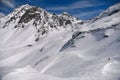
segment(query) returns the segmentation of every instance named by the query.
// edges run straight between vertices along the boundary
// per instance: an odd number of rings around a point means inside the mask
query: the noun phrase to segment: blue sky
[[[0,0],[0,12],[1,12],[7,15],[7,14],[11,12],[17,7],[21,5],[27,4],[35,6],[38,6],[47,10],[50,12],[54,12],[58,14],[65,12],[67,12],[74,16],[79,18],[82,19],[88,19],[96,16],[106,9],[110,6],[119,2],[120,2],[120,0]]]

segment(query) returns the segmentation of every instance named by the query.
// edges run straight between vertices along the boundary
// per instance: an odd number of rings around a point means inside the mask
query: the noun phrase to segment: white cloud
[[[67,6],[55,7],[50,7],[46,9],[49,10],[65,10],[74,9],[83,8],[96,6],[103,5],[101,3],[97,4],[96,2],[84,1],[79,1],[77,2],[76,2],[72,4]]]
[[[104,10],[99,9],[101,10],[96,10],[87,12],[83,12],[78,14],[74,14],[74,16],[79,18],[82,17],[89,17],[87,16],[98,14],[96,13],[100,13]]]
[[[13,2],[15,1],[11,0],[0,0],[2,3],[11,8],[14,8],[15,6]]]

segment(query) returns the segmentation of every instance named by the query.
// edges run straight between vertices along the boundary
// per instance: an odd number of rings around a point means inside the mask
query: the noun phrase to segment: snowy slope
[[[120,14],[120,3],[117,4],[112,6],[108,8],[108,9],[104,11],[98,16],[89,20],[88,21],[86,24],[82,25],[82,27],[83,25],[82,30],[86,30],[100,28],[104,28],[113,26],[119,24],[120,20],[120,16],[119,18]]]
[[[109,8],[98,16],[92,19],[86,21],[78,20],[76,18],[65,12],[63,14],[59,15],[53,14],[55,13],[50,13],[45,10],[44,9],[33,6],[28,5],[24,5],[16,9],[5,17],[0,19],[0,79],[3,80],[119,80],[120,78],[120,37],[120,17],[119,19],[120,13],[120,3]]]

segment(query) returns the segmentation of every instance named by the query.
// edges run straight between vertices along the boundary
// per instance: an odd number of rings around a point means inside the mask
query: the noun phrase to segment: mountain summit
[[[69,24],[72,24],[75,20],[76,22],[76,18],[71,16],[67,13],[64,13],[60,15],[56,15],[55,13],[50,13],[43,9],[35,6],[31,6],[27,4],[22,6],[21,6],[14,10],[13,12],[6,16],[5,20],[6,19],[4,22],[6,23],[2,26],[3,28],[6,27],[7,24],[12,23],[17,24],[13,27],[17,28],[16,27],[22,24],[23,25],[28,23],[32,21],[32,26],[39,26],[41,24],[52,24],[47,26],[53,27],[54,25],[54,27],[61,26],[65,26]]]

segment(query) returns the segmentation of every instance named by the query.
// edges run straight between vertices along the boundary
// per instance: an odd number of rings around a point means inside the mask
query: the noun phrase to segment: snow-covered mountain
[[[58,15],[54,13],[50,13],[43,9],[34,6],[26,5],[21,6],[6,16],[2,18],[0,18],[0,76],[1,80],[119,80],[120,78],[120,34],[120,3],[117,4],[110,7],[106,10],[96,17],[86,21],[77,19],[66,12],[62,14]]]

